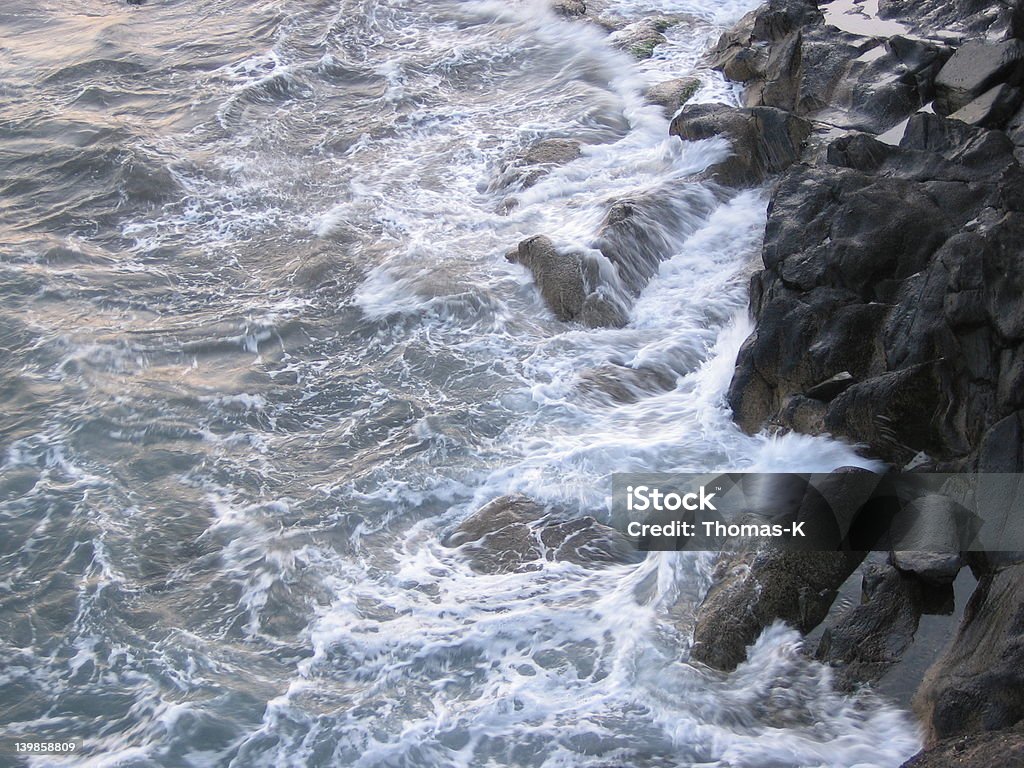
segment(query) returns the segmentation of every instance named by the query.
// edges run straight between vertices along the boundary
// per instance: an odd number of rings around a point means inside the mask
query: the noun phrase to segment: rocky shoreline
[[[684,140],[728,137],[733,152],[699,176],[719,199],[753,186],[767,185],[771,192],[762,266],[751,278],[750,309],[755,328],[740,352],[728,397],[736,421],[744,431],[785,430],[838,436],[898,470],[1019,473],[1024,471],[1024,55],[1024,9],[1005,2],[978,0],[879,0],[877,16],[844,25],[842,13],[864,9],[843,0],[820,5],[814,0],[771,0],[739,21],[707,54],[708,64],[742,87],[742,107],[685,103],[697,88],[689,77],[652,87],[649,99],[673,115],[670,132]],[[734,670],[763,629],[782,619],[806,634],[823,624],[826,630],[806,651],[834,668],[837,685],[851,690],[889,675],[913,643],[923,616],[953,615],[953,584],[965,567],[978,582],[958,621],[948,619],[949,644],[922,679],[912,702],[926,731],[926,750],[907,766],[1024,765],[1024,563],[953,553],[946,557],[891,553],[886,561],[865,563],[865,553],[784,555],[764,552],[722,557],[696,622],[690,659],[720,670]],[[594,246],[615,268],[618,281],[610,285],[591,256],[561,251],[542,234],[522,242],[507,258],[528,268],[545,300],[559,319],[595,326],[622,326],[631,302],[670,254],[643,222],[674,217],[656,197],[621,201],[610,208]],[[447,543],[470,548],[475,569],[492,572],[525,567],[547,557],[597,566],[629,560],[618,534],[589,517],[573,521],[519,497],[496,500],[461,525]],[[580,0],[556,0],[558,14],[605,25],[617,45],[638,57],[650,56],[668,25],[686,21],[659,17],[617,29]],[[527,187],[554,164],[570,161],[580,150],[568,139],[514,161],[505,176]],[[657,372],[630,371],[628,386],[599,370],[587,380],[616,397],[665,387]],[[860,603],[838,612],[831,607],[839,590],[853,579],[862,581]]]

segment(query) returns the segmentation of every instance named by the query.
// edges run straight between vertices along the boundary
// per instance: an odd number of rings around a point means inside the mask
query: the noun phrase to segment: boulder
[[[700,104],[685,106],[671,123],[670,133],[686,140],[693,141],[724,136],[732,143],[733,153],[729,158],[708,168],[705,173],[713,180],[726,186],[751,186],[759,184],[769,175],[783,170],[799,159],[802,147],[811,130],[810,123],[785,111],[769,107],[739,108],[713,104]]]
[[[662,106],[666,114],[670,118],[675,115],[682,106],[688,102],[701,86],[701,79],[694,77],[685,77],[672,79],[658,83],[647,89],[646,96],[648,102]]]
[[[521,242],[516,250],[506,255],[508,261],[521,264],[529,269],[545,302],[558,319],[566,322],[577,321],[591,327],[619,327],[626,324],[628,318],[621,304],[600,286],[597,266],[582,253],[560,251],[548,237],[534,236]]]
[[[980,733],[942,741],[922,752],[904,764],[903,768],[1024,768],[1024,726],[1019,725],[1010,729]]]
[[[1024,41],[1011,39],[995,43],[983,40],[972,40],[961,46],[945,64],[936,76],[934,110],[941,115],[949,115],[966,106],[972,101],[999,83],[1019,84],[1024,76]]]
[[[500,173],[490,185],[492,190],[517,186],[524,189],[531,187],[557,167],[568,163],[580,157],[582,144],[577,140],[565,138],[549,138],[540,140],[524,149],[502,168]]]
[[[444,542],[445,546],[460,547],[467,556],[471,567],[479,573],[495,574],[540,569],[542,561],[566,561],[589,567],[599,567],[617,563],[635,562],[642,558],[622,534],[588,516],[572,518],[564,511],[550,509],[524,496],[499,497],[483,507],[460,524]]]
[[[950,552],[914,551],[899,550],[891,553],[890,562],[901,573],[910,575],[921,581],[941,586],[952,584],[964,564],[963,558],[959,552]]]
[[[961,121],[968,124],[988,128],[999,128],[1005,126],[1024,100],[1024,92],[1019,88],[1008,85],[1004,83],[993,87],[966,105],[951,114],[950,119]]]
[[[730,671],[746,658],[746,650],[766,627],[781,619],[804,633],[809,632],[826,617],[840,587],[863,559],[863,553],[801,552],[780,552],[776,550],[764,550],[754,553],[724,554],[718,563],[710,590],[698,609],[690,658],[719,670]]]
[[[943,656],[929,670],[914,700],[915,707],[928,730],[928,743],[967,735],[1008,728],[1024,720],[1024,565],[1014,565],[998,572],[984,574],[971,598],[955,637]]]
[[[863,683],[877,681],[898,661],[913,641],[922,613],[921,585],[914,578],[904,575],[891,566],[871,566],[866,569],[862,584],[862,602],[849,610],[822,634],[815,655],[817,659],[834,667],[839,690],[850,691]]]
[[[617,48],[629,53],[638,59],[646,59],[653,56],[654,50],[657,46],[666,42],[666,38],[663,33],[665,23],[650,19],[646,19],[630,24],[615,32],[609,38],[611,43]]]

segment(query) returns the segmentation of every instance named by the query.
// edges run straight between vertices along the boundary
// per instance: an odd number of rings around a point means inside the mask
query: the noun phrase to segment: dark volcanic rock
[[[979,40],[969,41],[959,48],[939,72],[935,82],[936,96],[933,109],[939,114],[948,115],[962,108],[997,84],[1002,83],[1018,84],[1024,76],[1024,41],[1012,39],[996,43]]]
[[[968,734],[1007,728],[1024,720],[1024,565],[1015,565],[1001,571],[984,575],[971,599],[955,638],[943,657],[932,666],[915,698],[915,706],[929,730],[929,741],[952,738]]]
[[[577,321],[592,327],[610,326],[615,327],[624,325],[627,321],[625,310],[609,293],[601,288],[596,265],[581,253],[564,252],[557,249],[552,241],[544,236],[534,236],[521,242],[516,251],[510,252],[506,257],[509,261],[526,266],[532,274],[542,296],[557,318],[564,321]]]
[[[638,555],[626,539],[617,531],[596,521],[593,517],[567,518],[563,513],[553,512],[525,496],[505,496],[490,502],[464,521],[444,542],[446,546],[462,548],[467,554],[472,568],[480,573],[503,573],[541,567],[539,561],[566,561],[591,567],[637,561]]]
[[[919,451],[971,467],[983,435],[995,422],[1021,409],[1020,383],[1024,380],[1021,341],[1024,337],[1024,262],[1018,254],[1024,231],[1018,192],[1022,173],[1007,135],[922,113],[912,118],[898,150],[866,137],[844,137],[827,148],[826,159],[842,165],[795,166],[783,175],[770,208],[763,250],[764,271],[753,278],[751,307],[757,321],[755,332],[742,347],[728,398],[739,424],[751,432],[770,422],[787,423],[789,400],[846,371],[855,382],[830,399],[823,419],[826,430],[870,446],[878,456],[903,463]]]
[[[1010,729],[999,731],[981,733],[965,737],[945,740],[926,750],[905,763],[901,768],[1024,768],[1024,726],[1019,725]]]
[[[745,109],[711,104],[687,105],[672,122],[670,133],[692,141],[722,136],[727,137],[732,143],[733,155],[704,172],[714,180],[726,186],[751,186],[761,183],[766,176],[785,169],[799,158],[804,141],[810,133],[811,127],[808,122],[785,111],[769,107],[760,107]]]
[[[1024,100],[1024,93],[1021,89],[1005,84],[1001,84],[992,88],[963,107],[950,115],[950,119],[959,120],[968,124],[988,128],[995,128],[1004,126],[1014,114]]]
[[[871,566],[864,575],[862,603],[854,607],[823,633],[815,654],[816,658],[835,667],[840,690],[850,691],[865,682],[874,682],[883,676],[893,664],[897,663],[912,642],[922,614],[922,588],[919,582],[889,566]]]

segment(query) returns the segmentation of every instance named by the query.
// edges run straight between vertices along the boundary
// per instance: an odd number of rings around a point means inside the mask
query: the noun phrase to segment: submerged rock
[[[450,547],[460,547],[467,554],[471,566],[476,572],[492,574],[537,569],[542,561],[566,561],[590,567],[604,566],[615,563],[637,562],[641,557],[622,534],[589,516],[570,518],[563,512],[552,510],[524,496],[505,496],[490,502],[464,521],[443,543]]]
[[[558,15],[568,18],[575,18],[587,15],[587,4],[582,0],[552,0],[551,8]]]

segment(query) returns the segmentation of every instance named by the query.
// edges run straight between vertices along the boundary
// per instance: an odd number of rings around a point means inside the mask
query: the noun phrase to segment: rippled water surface
[[[32,757],[30,765],[147,766],[591,766],[896,766],[917,748],[917,731],[906,716],[878,700],[835,695],[825,672],[796,654],[796,634],[772,628],[737,672],[725,677],[686,663],[693,605],[706,585],[707,562],[662,552],[637,565],[594,570],[559,562],[525,574],[479,575],[440,540],[465,516],[502,493],[517,492],[603,516],[613,471],[735,468],[822,470],[859,461],[848,448],[821,440],[743,436],[732,424],[722,396],[744,335],[747,276],[762,234],[766,199],[756,191],[726,200],[687,178],[728,151],[720,139],[691,145],[669,138],[666,115],[641,97],[647,84],[694,71],[704,80],[697,100],[731,102],[733,91],[698,62],[703,49],[755,3],[747,0],[612,0],[601,7],[614,18],[680,14],[653,60],[640,64],[614,49],[597,26],[558,20],[541,2],[429,0],[152,0],[141,7],[108,0],[6,0],[0,16],[0,734],[83,741],[84,751],[66,760]],[[619,199],[661,200],[671,257],[633,305],[627,328],[598,330],[560,323],[545,310],[527,273],[503,257],[522,238],[543,232],[562,245],[590,248],[609,206]],[[506,165],[529,145],[552,136],[581,140],[583,155],[526,189],[507,181]],[[590,370],[611,364],[654,371],[672,386],[618,400],[583,386]]]

